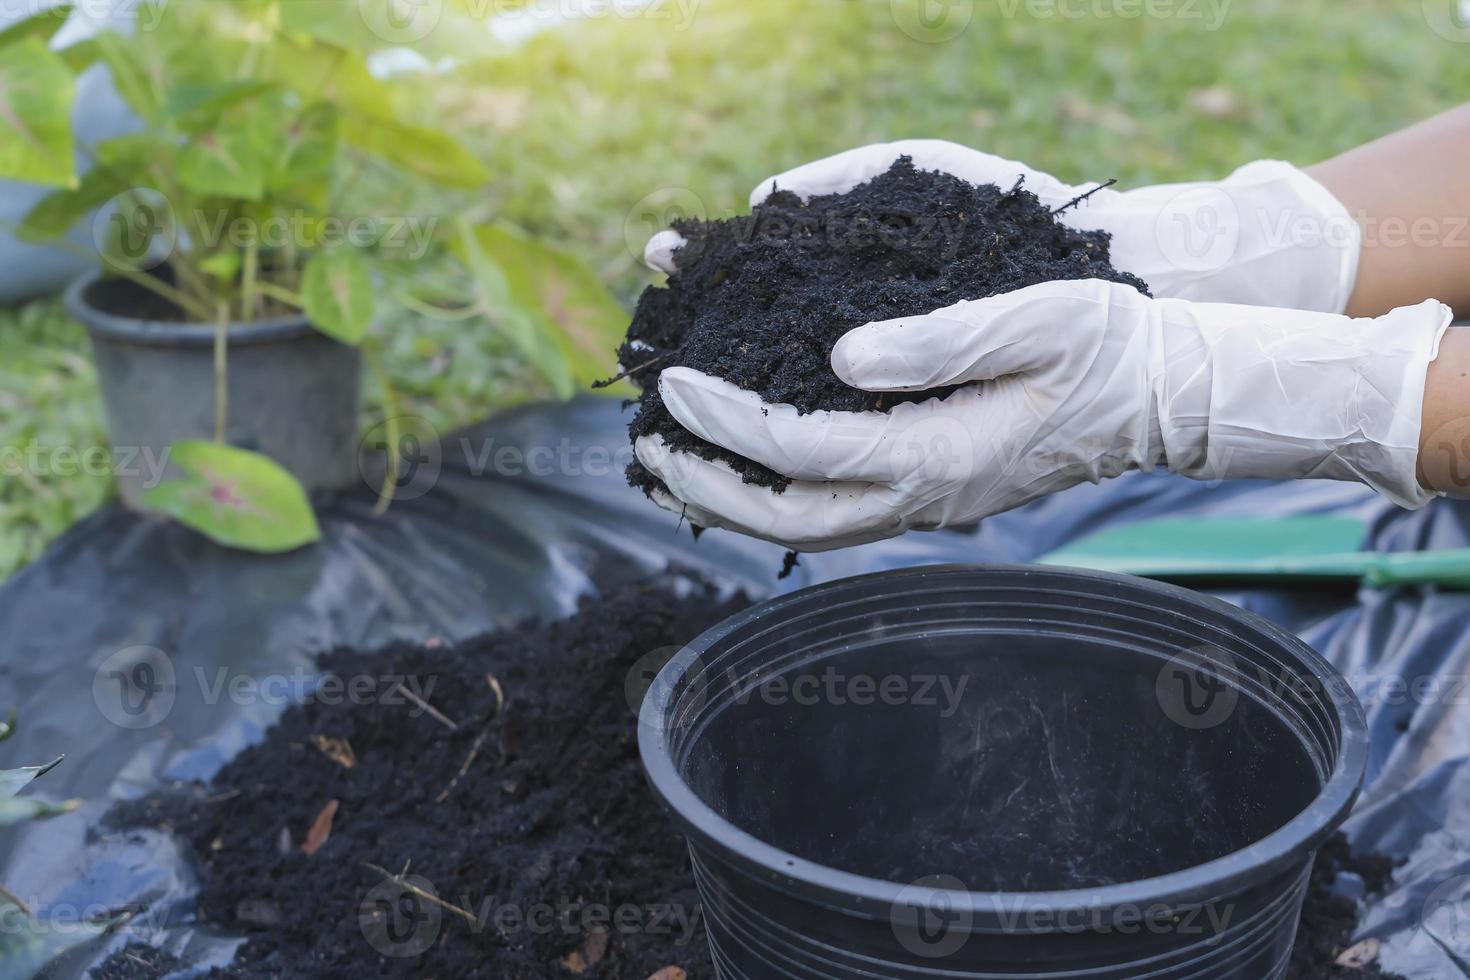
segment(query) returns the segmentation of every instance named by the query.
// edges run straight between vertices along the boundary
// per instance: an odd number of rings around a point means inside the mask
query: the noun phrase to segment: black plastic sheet
[[[313,688],[315,655],[336,646],[375,647],[396,639],[464,638],[528,616],[562,616],[604,576],[638,578],[674,563],[758,596],[852,574],[923,563],[1030,560],[1096,529],[1144,517],[1345,514],[1368,521],[1370,548],[1400,550],[1470,546],[1470,505],[1442,500],[1416,513],[1400,511],[1358,486],[1315,482],[1204,484],[1167,476],[1131,474],[1098,486],[1083,486],[987,521],[974,533],[924,533],[841,552],[804,556],[791,579],[777,581],[783,549],[718,531],[698,539],[622,483],[629,450],[618,404],[592,398],[510,412],[444,439],[422,459],[400,502],[379,518],[367,488],[323,513],[324,541],[317,547],[273,559],[223,551],[178,526],[109,509],[80,524],[34,564],[0,588],[0,704],[19,710],[20,731],[3,746],[5,766],[68,758],[29,792],[86,800],[74,814],[9,830],[0,841],[0,880],[30,903],[39,917],[59,921],[122,907],[142,909],[125,926],[76,950],[49,975],[70,978],[131,940],[159,944],[198,970],[230,960],[237,938],[204,933],[190,921],[193,879],[188,856],[162,832],[112,832],[99,823],[112,802],[145,794],[173,780],[206,779],[244,745],[256,741],[288,702]],[[1373,746],[1364,798],[1347,827],[1355,846],[1404,859],[1391,891],[1370,903],[1358,936],[1382,941],[1381,964],[1413,978],[1470,977],[1470,611],[1470,595],[1422,588],[1387,591],[1297,586],[1217,591],[1222,597],[1295,630],[1346,673],[1368,708]]]

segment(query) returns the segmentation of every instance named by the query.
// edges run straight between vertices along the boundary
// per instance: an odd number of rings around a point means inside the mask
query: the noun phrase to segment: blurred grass
[[[106,444],[100,402],[84,330],[64,313],[58,300],[43,300],[14,311],[0,311],[0,579],[36,556],[46,543],[101,503],[110,491],[110,481],[95,457]]]
[[[564,26],[446,77],[412,79],[430,115],[442,116],[484,154],[496,176],[489,203],[515,222],[578,250],[629,302],[649,279],[637,259],[647,236],[684,212],[722,216],[742,211],[749,187],[773,172],[864,142],[915,136],[947,138],[1017,158],[1076,182],[1115,176],[1125,183],[1221,176],[1240,163],[1267,156],[1308,164],[1453,105],[1470,94],[1470,47],[1435,35],[1417,3],[1388,0],[992,0],[933,5],[964,30],[939,42],[912,15],[920,0],[666,0],[641,16],[596,18]],[[82,334],[48,302],[0,317],[0,446],[22,445],[35,432],[66,445],[87,446],[101,440],[99,414]],[[408,396],[407,410],[428,416],[442,430],[540,393],[494,335],[465,324],[430,323],[404,313],[386,322],[389,370]],[[41,477],[39,489],[6,473],[0,499],[0,576],[103,497],[105,479]],[[1131,10],[1160,10],[1172,16],[1117,17]]]
[[[1470,45],[1447,42],[1428,28],[1419,3],[1367,0],[1162,0],[1153,7],[1179,14],[1161,18],[1066,16],[1060,11],[1127,10],[1131,0],[983,0],[946,5],[965,29],[951,40],[928,44],[905,33],[921,0],[687,0],[697,4],[685,30],[672,19],[597,20],[536,38],[522,50],[467,72],[462,84],[426,94],[461,119],[501,176],[494,189],[509,217],[585,249],[626,296],[644,280],[636,262],[641,243],[658,226],[644,202],[701,205],[713,216],[744,210],[748,190],[766,175],[865,142],[920,136],[950,139],[1027,162],[1074,182],[1117,176],[1124,184],[1222,176],[1236,165],[1266,156],[1309,164],[1455,104],[1470,95]]]

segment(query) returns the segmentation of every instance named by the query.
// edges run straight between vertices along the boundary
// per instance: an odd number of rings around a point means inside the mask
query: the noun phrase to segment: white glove
[[[660,436],[639,438],[636,455],[672,492],[655,500],[701,526],[729,528],[810,552],[893,536],[909,529],[965,524],[1079,483],[1160,465],[1198,479],[1319,478],[1362,481],[1406,508],[1420,506],[1433,496],[1418,485],[1416,467],[1426,373],[1452,312],[1433,300],[1371,319],[1280,309],[1147,298],[1128,286],[1096,280],[1048,282],[989,299],[962,302],[928,315],[871,323],[847,333],[833,349],[832,368],[845,383],[870,391],[916,391],[967,384],[945,399],[901,404],[886,412],[818,412],[802,415],[789,405],[767,405],[751,392],[685,367],[665,369],[659,383],[664,403],[680,423],[702,438],[793,479],[783,494],[745,483],[725,465],[667,451]]]
[[[1159,297],[1283,307],[1338,313],[1345,310],[1355,285],[1362,233],[1348,211],[1323,186],[1288,162],[1260,161],[1241,167],[1223,181],[1161,185],[1120,192],[1106,187],[1061,214],[1061,221],[1079,229],[1100,229],[1113,235],[1111,254],[1114,267],[1141,277]],[[1089,186],[1074,187],[1022,164],[941,140],[909,140],[865,146],[810,163],[763,181],[749,196],[753,208],[778,188],[805,198],[844,192],[888,170],[900,156],[909,156],[918,170],[941,170],[973,184],[994,184],[1007,189],[1022,175],[1025,188],[1054,210],[1088,192]],[[644,260],[657,271],[674,272],[674,254],[685,241],[677,232],[664,230],[648,241]]]

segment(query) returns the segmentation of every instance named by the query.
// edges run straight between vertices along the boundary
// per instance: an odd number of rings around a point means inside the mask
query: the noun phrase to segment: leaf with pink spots
[[[224,546],[265,553],[286,552],[320,539],[320,530],[306,494],[297,480],[275,461],[263,455],[227,445],[202,441],[185,441],[170,447],[169,461],[173,468],[185,475],[144,491],[143,504],[170,516]]]

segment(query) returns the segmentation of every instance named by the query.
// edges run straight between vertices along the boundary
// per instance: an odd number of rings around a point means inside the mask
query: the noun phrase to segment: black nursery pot
[[[1108,573],[1018,566],[944,566],[870,575],[819,586],[757,606],[698,637],[663,668],[641,708],[640,748],[649,779],[687,834],[715,963],[724,980],[776,978],[1276,978],[1285,971],[1315,850],[1346,817],[1362,783],[1367,745],[1362,709],[1343,678],[1300,640],[1235,607],[1179,588]]]
[[[123,279],[104,279],[94,273],[76,279],[65,295],[66,310],[88,328],[106,411],[120,496],[129,506],[138,507],[141,493],[154,481],[166,448],[179,440],[213,439],[215,423],[214,325],[164,319],[165,305],[152,294]],[[248,323],[231,323],[228,328],[226,440],[233,445],[263,453],[287,468],[309,492],[342,490],[359,479],[357,442],[361,363],[359,352],[316,331],[305,317],[296,315]]]

